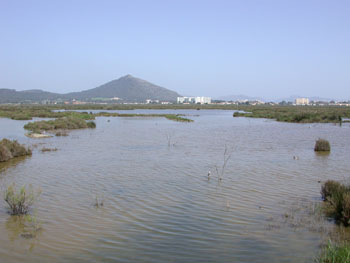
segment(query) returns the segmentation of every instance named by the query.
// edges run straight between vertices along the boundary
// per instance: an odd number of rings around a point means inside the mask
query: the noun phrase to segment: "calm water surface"
[[[32,212],[40,223],[42,229],[34,239],[21,236],[23,225],[8,214],[4,202],[0,200],[0,262],[266,262],[311,262],[319,251],[320,237],[318,233],[306,230],[296,230],[287,226],[271,229],[267,227],[270,219],[280,217],[293,200],[319,201],[320,181],[328,179],[343,179],[350,175],[350,125],[346,124],[341,127],[331,124],[290,124],[261,119],[233,118],[232,111],[191,111],[135,110],[128,113],[158,113],[173,112],[190,114],[195,123],[179,123],[160,118],[97,118],[97,129],[73,131],[68,137],[56,137],[48,139],[30,139],[25,137],[23,127],[26,122],[0,118],[0,138],[16,139],[35,148],[31,157],[0,165],[0,195],[3,196],[5,188],[15,181],[17,185],[32,184],[34,188],[41,188],[42,193]],[[333,147],[330,155],[316,155],[313,150],[314,142],[320,137],[328,139]],[[222,168],[225,146],[233,153],[225,169],[222,181],[218,180],[215,167]],[[99,208],[94,207],[95,196],[104,201],[104,206]],[[41,153],[41,147],[58,148],[56,152]],[[207,172],[211,170],[211,179],[208,180]]]

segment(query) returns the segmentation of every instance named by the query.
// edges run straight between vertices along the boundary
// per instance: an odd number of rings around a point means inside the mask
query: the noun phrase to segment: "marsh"
[[[341,126],[332,124],[300,124],[277,122],[272,120],[248,118],[232,118],[233,110],[133,110],[128,112],[136,114],[184,114],[195,121],[190,123],[175,122],[161,117],[147,118],[129,117],[96,117],[96,129],[72,130],[69,135],[42,139],[25,138],[23,125],[27,122],[0,118],[0,138],[16,139],[27,145],[42,143],[41,147],[33,149],[32,156],[0,170],[0,196],[8,186],[15,181],[17,185],[32,184],[34,188],[42,188],[42,194],[35,204],[32,212],[41,223],[41,233],[36,238],[28,239],[22,237],[17,225],[8,223],[13,221],[3,202],[0,207],[0,258],[6,262],[165,262],[231,262],[311,262],[320,251],[320,234],[306,229],[298,230],[285,226],[268,230],[269,218],[277,218],[294,202],[300,199],[321,203],[320,181],[345,179],[350,169],[349,155],[350,124],[345,123]],[[317,138],[329,139],[333,151],[327,155],[319,155],[314,152],[314,145]],[[231,156],[227,163],[221,180],[216,176],[215,167],[222,167],[225,148],[230,149]],[[103,197],[103,206],[95,207],[96,196]],[[60,149],[52,152],[40,153],[43,147]],[[169,147],[167,133],[175,144]]]

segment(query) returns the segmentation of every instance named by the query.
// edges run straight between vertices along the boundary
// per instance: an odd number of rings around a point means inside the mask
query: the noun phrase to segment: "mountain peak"
[[[128,74],[124,76],[119,79],[125,79],[136,78],[134,77],[130,74]]]

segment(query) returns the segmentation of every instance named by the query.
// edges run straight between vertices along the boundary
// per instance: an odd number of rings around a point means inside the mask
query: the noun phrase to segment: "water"
[[[57,137],[46,139],[30,139],[24,136],[23,125],[27,122],[0,119],[0,138],[11,138],[35,147],[32,157],[0,165],[0,196],[13,181],[18,185],[32,184],[35,189],[41,188],[42,193],[33,210],[42,230],[33,238],[22,237],[23,225],[8,214],[4,202],[0,200],[0,262],[299,262],[311,262],[320,250],[320,234],[306,229],[296,230],[285,225],[272,229],[267,228],[270,218],[280,218],[293,201],[303,199],[317,202],[320,197],[320,181],[347,178],[350,170],[350,124],[345,124],[341,127],[331,124],[290,124],[261,119],[233,118],[232,111],[207,110],[193,111],[176,111],[176,113],[190,114],[195,123],[182,123],[170,121],[164,118],[97,118],[97,129],[72,131],[68,137]],[[313,150],[315,140],[320,137],[328,139],[332,147],[331,155],[316,155]],[[221,172],[225,147],[232,153],[220,182],[215,167]],[[58,148],[56,152],[41,153],[41,147]],[[138,110],[131,113],[162,113],[174,111],[156,111]],[[94,207],[96,195],[104,203],[103,207]],[[209,181],[207,172],[212,171]]]

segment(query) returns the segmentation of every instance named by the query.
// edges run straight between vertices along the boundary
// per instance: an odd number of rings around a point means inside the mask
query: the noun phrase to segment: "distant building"
[[[146,102],[146,104],[158,104],[159,102],[159,100],[157,100],[147,99]]]
[[[177,97],[177,103],[187,103],[204,104],[210,104],[211,102],[211,97]]]
[[[298,98],[296,99],[295,100],[295,104],[298,105],[308,105],[310,103],[308,98]]]

